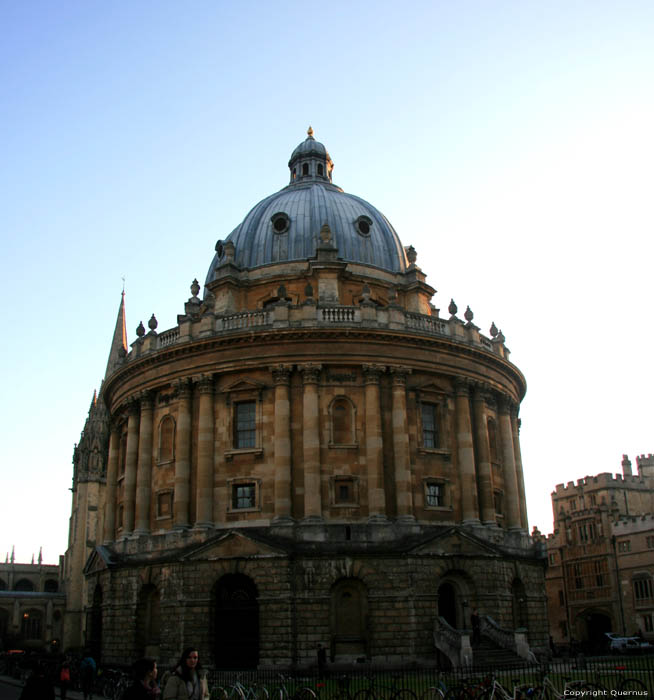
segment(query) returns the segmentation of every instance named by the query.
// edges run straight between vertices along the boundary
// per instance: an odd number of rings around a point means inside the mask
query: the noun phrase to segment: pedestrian
[[[323,645],[319,643],[317,649],[317,660],[318,672],[321,677],[324,673],[327,659],[327,654],[326,649]]]
[[[90,651],[85,651],[84,656],[80,664],[80,678],[84,700],[92,700],[97,667],[96,663],[91,654]]]
[[[66,700],[67,692],[71,682],[70,667],[68,660],[64,660],[60,668],[59,677],[60,693],[62,700]]]
[[[206,676],[200,664],[197,648],[189,647],[183,651],[178,664],[167,680],[163,693],[162,700],[204,700],[209,697],[209,691]]]
[[[55,700],[55,692],[54,685],[47,676],[43,667],[38,663],[27,680],[20,696],[19,700]]]
[[[477,608],[473,608],[471,615],[472,637],[472,645],[474,646],[478,644],[480,640],[480,618],[478,614]]]
[[[132,685],[126,689],[121,700],[157,700],[160,694],[160,690],[156,682],[157,676],[157,665],[155,659],[148,657],[144,657],[135,662],[133,668],[134,679]]]

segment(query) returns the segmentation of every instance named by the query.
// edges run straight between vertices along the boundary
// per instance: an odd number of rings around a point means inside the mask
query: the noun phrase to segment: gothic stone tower
[[[504,338],[493,326],[490,339],[481,334],[468,308],[462,321],[453,302],[445,319],[431,303],[435,290],[429,286],[412,247],[405,248],[388,220],[372,205],[332,184],[332,158],[311,132],[290,156],[290,184],[257,204],[227,239],[218,241],[201,297],[196,280],[176,327],[159,333],[154,315],[125,354],[115,337],[101,396],[108,410],[110,434],[97,509],[94,550],[85,562],[71,544],[70,576],[84,581],[76,621],[87,627],[78,636],[98,640],[105,661],[125,662],[146,651],[167,663],[188,643],[198,644],[203,655],[221,666],[310,664],[318,642],[326,645],[335,661],[363,657],[382,662],[434,661],[435,626],[468,627],[473,606],[507,628],[527,627],[531,647],[544,647],[547,636],[542,558],[528,536],[517,412],[526,388],[524,376],[510,361]]]

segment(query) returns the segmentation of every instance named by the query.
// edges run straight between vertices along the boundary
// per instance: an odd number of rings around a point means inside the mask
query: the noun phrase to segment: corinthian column
[[[516,467],[516,474],[519,498],[520,522],[523,529],[528,532],[528,524],[526,504],[526,498],[524,482],[524,478],[519,437],[520,420],[517,415],[517,406],[511,415],[511,423],[512,427],[514,451]]]
[[[460,483],[461,487],[462,519],[463,524],[478,524],[479,520],[476,501],[476,482],[474,452],[473,446],[469,396],[469,384],[464,380],[456,380],[456,410],[457,432],[456,436]]]
[[[137,399],[131,399],[128,406],[128,421],[125,466],[124,489],[123,530],[123,536],[130,535],[134,527],[138,450],[139,428],[139,404]]]
[[[291,446],[290,423],[290,381],[291,365],[279,365],[271,368],[275,389],[274,400],[274,508],[276,520],[290,520],[292,516],[291,477]]]
[[[321,365],[308,364],[297,367],[302,373],[304,387],[303,396],[303,446],[304,490],[304,514],[305,518],[317,519],[322,518],[321,495],[321,475],[319,423],[319,404],[318,387]]]
[[[197,388],[199,393],[198,446],[196,496],[196,513],[195,528],[208,528],[213,526],[214,431],[214,392],[213,375],[201,375],[197,382]]]
[[[409,368],[393,367],[390,369],[392,376],[392,422],[394,469],[396,493],[397,515],[399,519],[413,519],[412,505],[413,507],[407,418],[406,389],[406,377],[410,372]]]
[[[502,453],[504,485],[506,498],[507,529],[521,529],[520,519],[519,498],[512,429],[510,415],[512,403],[508,396],[501,395],[499,401],[499,424]]]
[[[192,389],[188,380],[180,380],[174,384],[174,388],[177,392],[178,406],[175,442],[175,481],[173,511],[174,517],[174,527],[178,529],[188,528],[190,524],[190,484],[191,462],[191,401]]]
[[[496,525],[494,501],[493,496],[488,425],[485,395],[481,389],[477,388],[474,393],[473,408],[477,453],[477,460],[476,465],[477,469],[481,518],[484,525]]]
[[[141,403],[139,437],[137,473],[136,492],[136,511],[134,535],[148,534],[150,530],[150,519],[152,456],[153,419],[153,398],[151,392],[145,391],[141,393]]]
[[[120,445],[120,431],[116,424],[112,423],[109,441],[109,447],[106,486],[105,504],[104,527],[103,539],[105,544],[113,542],[115,535],[115,520],[116,506],[117,476]]]
[[[380,375],[384,370],[384,366],[374,365],[363,365],[365,389],[365,444],[368,486],[368,501],[369,519],[386,520],[386,505],[384,485],[383,462],[383,443],[380,398]]]

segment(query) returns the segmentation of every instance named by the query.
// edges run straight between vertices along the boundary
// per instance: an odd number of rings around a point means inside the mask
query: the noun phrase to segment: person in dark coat
[[[55,700],[55,692],[54,685],[46,675],[44,668],[38,664],[31,675],[26,682],[21,694],[19,700]]]
[[[136,661],[133,667],[134,679],[133,684],[123,693],[122,700],[157,700],[160,694],[160,690],[156,683],[157,673],[157,665],[155,659],[147,656]]]

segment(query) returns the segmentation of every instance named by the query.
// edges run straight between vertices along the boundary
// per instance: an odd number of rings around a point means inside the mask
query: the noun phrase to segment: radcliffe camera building
[[[528,537],[518,413],[526,388],[524,377],[510,359],[503,335],[492,325],[489,338],[479,332],[469,307],[460,319],[454,301],[443,319],[431,302],[436,291],[428,284],[412,247],[404,247],[390,223],[374,206],[332,184],[333,161],[311,130],[289,158],[290,184],[255,205],[238,227],[215,247],[203,290],[195,280],[176,326],[159,333],[154,314],[128,350],[122,299],[105,377],[75,451],[70,541],[65,560],[67,607],[64,646],[91,645],[106,663],[125,663],[146,652],[168,663],[189,642],[216,666],[311,664],[320,642],[336,662],[364,657],[378,663],[433,662],[437,652],[456,661],[473,606],[505,630],[525,629],[532,650],[548,645],[542,548]]]

